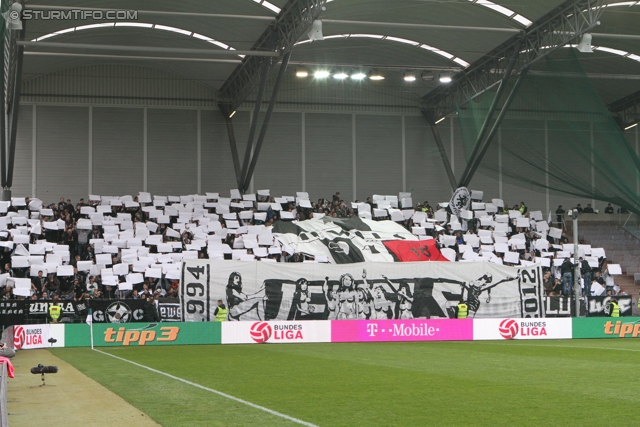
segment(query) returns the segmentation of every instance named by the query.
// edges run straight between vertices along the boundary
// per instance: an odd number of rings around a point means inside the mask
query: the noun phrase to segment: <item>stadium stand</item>
[[[521,204],[508,209],[502,199],[483,204],[478,198],[470,204],[471,211],[461,210],[462,220],[451,214],[447,202],[439,203],[435,212],[428,201],[414,204],[408,192],[393,196],[372,195],[365,203],[344,201],[339,194],[312,203],[307,193],[300,192],[294,197],[272,197],[267,190],[242,196],[232,189],[230,197],[222,197],[219,193],[179,196],[153,196],[148,193],[122,197],[90,196],[86,204],[83,198],[74,206],[69,199],[45,206],[40,199],[15,198],[10,202],[0,202],[3,250],[1,254],[3,299],[61,299],[177,297],[181,260],[191,258],[206,258],[272,262],[337,262],[324,255],[297,251],[293,243],[298,237],[287,236],[286,222],[301,226],[308,220],[324,224],[351,218],[362,224],[380,224],[405,240],[435,240],[444,258],[459,262],[491,262],[508,265],[528,265],[539,263],[551,270],[556,281],[560,280],[560,264],[573,253],[573,246],[562,229],[549,226],[539,210],[522,213]],[[579,250],[594,270],[606,271],[607,257],[620,262],[628,275],[638,271],[633,250],[640,250],[637,239],[616,225],[585,225],[581,228],[582,244]],[[476,197],[482,197],[481,192],[471,192]],[[623,292],[616,285],[614,293]]]

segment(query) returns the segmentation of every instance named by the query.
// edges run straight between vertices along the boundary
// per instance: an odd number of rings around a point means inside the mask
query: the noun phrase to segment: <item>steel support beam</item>
[[[133,12],[141,15],[158,16],[166,16],[171,18],[180,17],[209,18],[244,19],[251,20],[274,21],[275,17],[271,16],[249,15],[225,14],[219,14],[196,12],[162,11],[143,10],[137,9],[135,10],[129,10],[129,12]],[[111,12],[116,8],[96,8],[76,6],[41,5],[29,4],[27,8],[33,10],[79,11],[98,12]],[[71,12],[74,18],[82,17],[82,13]]]
[[[239,189],[242,184],[241,171],[236,140],[233,125],[232,119],[227,111],[221,111],[225,119],[229,140],[232,158],[236,180]]]
[[[613,115],[620,128],[624,130],[629,127],[640,123],[640,90],[608,105],[608,109]]]
[[[422,111],[423,116],[427,121],[430,126],[433,135],[440,155],[451,186],[453,192],[457,187],[457,183],[449,160],[436,124],[433,118],[426,112]]]
[[[474,31],[497,32],[518,33],[521,31],[515,28],[499,27],[460,26],[456,25],[426,24],[406,23],[394,22],[368,21],[341,20],[329,19],[323,19],[323,24],[336,24],[354,26],[381,27],[392,28],[426,29],[461,31]]]
[[[230,64],[239,64],[243,61],[239,59],[200,58],[190,57],[177,57],[157,56],[119,55],[97,54],[68,53],[62,52],[25,52],[24,54],[28,56],[47,56],[60,57],[83,58],[111,59],[120,60],[137,60],[166,61],[195,62],[215,63]]]
[[[8,112],[8,118],[10,118],[9,139],[8,144],[9,154],[6,179],[6,187],[11,188],[12,184],[14,168],[19,112],[19,106],[21,95],[22,65],[23,66],[24,46],[17,46],[17,54],[14,78],[13,91],[11,98],[11,103]],[[26,22],[23,22],[23,27],[20,33],[20,39],[24,40],[26,32]]]
[[[22,63],[24,49],[16,43],[20,39],[24,39],[26,31],[26,22],[22,22],[22,27],[20,31],[7,28],[2,45],[1,85],[0,106],[1,111],[0,126],[0,148],[1,152],[0,182],[2,186],[2,200],[10,200],[15,156],[19,107],[21,92],[21,85]]]
[[[422,108],[428,111],[436,120],[447,115],[477,96],[499,84],[508,64],[508,58],[516,45],[522,41],[522,45],[513,70],[518,74],[526,67],[534,63],[563,46],[576,40],[583,34],[590,31],[597,26],[606,5],[604,0],[568,0],[539,19],[520,34],[515,35],[505,42],[488,53],[465,70],[455,75],[451,83],[434,90],[422,98]]]
[[[18,46],[33,47],[40,49],[49,49],[53,48],[89,50],[126,52],[161,53],[186,54],[198,54],[210,56],[232,56],[236,57],[243,55],[279,57],[279,53],[268,51],[260,51],[252,50],[248,51],[220,49],[178,48],[165,47],[137,46],[108,45],[100,44],[68,43],[51,42],[17,41]]]
[[[526,76],[528,71],[528,67],[521,72],[516,81],[491,129],[477,155],[476,158],[471,160],[467,167],[467,169],[460,182],[460,186],[468,186],[488,149],[494,136],[502,122],[522,82]]]
[[[241,185],[239,189],[243,193],[243,184],[245,181],[247,171],[252,155],[255,133],[259,117],[263,96],[266,86],[269,71],[271,67],[271,60],[265,60],[263,64],[263,68],[261,76],[261,80],[255,103],[250,127],[249,134],[244,156],[244,159],[241,171],[241,177],[240,181]]]
[[[11,62],[6,60],[8,53],[10,42],[2,43],[2,62],[0,65],[0,152],[0,177],[1,185],[3,190],[2,195],[2,200],[10,200],[10,194],[7,198],[6,188],[7,156],[8,158],[7,147],[7,138],[8,134],[7,123],[7,104],[6,100],[7,94],[7,83],[9,80],[7,66]],[[8,29],[5,35],[5,39],[10,39],[11,35]]]
[[[458,187],[463,186],[462,182],[467,180],[467,176],[469,173],[470,166],[474,163],[485,137],[494,113],[506,88],[522,44],[521,42],[515,45],[503,77],[500,83],[497,91],[491,104],[486,117],[478,134],[471,154],[469,158],[469,162],[466,167],[462,175]]]
[[[256,166],[261,149],[270,121],[271,116],[277,100],[279,89],[291,55],[291,51],[288,51],[284,56],[274,86],[272,94],[265,116],[252,158],[250,166],[244,179],[244,184],[241,190],[244,193],[248,188]]]
[[[250,50],[265,51],[275,51],[282,55],[288,52],[300,38],[307,32],[311,25],[321,14],[327,0],[289,0],[283,7],[273,23],[262,35]],[[257,56],[247,56],[229,77],[219,90],[220,103],[226,104],[226,109],[233,112],[240,106],[259,83],[262,61]],[[269,49],[268,46],[275,46],[275,49]]]

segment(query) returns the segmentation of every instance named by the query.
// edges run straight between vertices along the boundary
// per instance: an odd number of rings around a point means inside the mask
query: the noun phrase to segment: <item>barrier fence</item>
[[[60,301],[62,312],[60,321],[64,323],[85,323],[89,307],[92,311],[92,322],[97,323],[116,323],[139,322],[144,321],[144,300],[125,299],[119,300]],[[5,328],[12,325],[44,324],[49,322],[48,315],[48,309],[53,304],[52,300],[5,300],[0,302],[0,324]],[[541,317],[549,318],[554,317],[570,317],[574,315],[575,307],[573,298],[555,296],[542,298],[542,304]],[[183,320],[181,305],[179,298],[161,298],[158,302],[157,309],[162,322],[178,322]],[[591,317],[601,317],[610,315],[609,311],[611,297],[605,296],[589,297],[586,303],[581,304],[581,315]],[[632,312],[632,297],[628,296],[616,296],[622,316],[630,316]],[[451,309],[447,314],[455,315],[455,311]],[[313,319],[313,315],[306,318]],[[320,315],[318,319],[323,320]],[[326,302],[319,301],[326,305]]]
[[[600,318],[547,318],[459,319],[342,320],[322,321],[188,322],[93,324],[94,346],[138,346],[212,344],[262,344],[365,342],[510,340],[600,338],[638,338],[640,334],[640,317]],[[56,347],[87,347],[91,345],[90,326],[85,324],[40,324],[14,326],[14,344],[16,349]]]
[[[7,400],[7,381],[8,371],[6,363],[1,363],[0,370],[0,427],[8,427],[9,425],[8,419]]]

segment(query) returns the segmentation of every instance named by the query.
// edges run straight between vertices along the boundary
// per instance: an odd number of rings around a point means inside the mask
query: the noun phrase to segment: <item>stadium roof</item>
[[[73,12],[64,19],[33,19],[26,21],[26,39],[23,81],[60,70],[95,64],[128,64],[161,69],[205,84],[217,90],[230,82],[235,70],[252,57],[282,56],[283,49],[261,49],[260,40],[277,19],[295,4],[311,4],[322,5],[323,1],[283,0],[184,0],[179,2],[162,0],[32,0],[25,7],[49,17],[52,11]],[[325,10],[311,10],[322,22],[323,40],[310,41],[305,29],[293,47],[287,78],[294,79],[294,68],[305,68],[310,74],[307,81],[312,85],[314,71],[321,71],[368,74],[375,68],[385,80],[355,83],[351,79],[336,84],[366,84],[368,90],[392,89],[419,104],[421,99],[440,87],[440,73],[460,73],[514,37],[525,32],[559,7],[567,4],[567,0],[332,0],[323,5]],[[640,83],[640,1],[610,1],[599,18],[600,24],[591,30],[594,53],[578,53],[581,63],[605,103],[611,103],[638,92]],[[126,15],[116,15],[122,19],[108,19],[107,10],[137,11],[137,19],[127,19]],[[415,74],[416,80],[410,83],[402,78],[407,74]],[[102,12],[104,20],[93,19],[95,12]],[[84,20],[78,10],[92,12]],[[250,50],[260,50],[260,55],[251,54]],[[270,71],[275,75],[277,66]]]

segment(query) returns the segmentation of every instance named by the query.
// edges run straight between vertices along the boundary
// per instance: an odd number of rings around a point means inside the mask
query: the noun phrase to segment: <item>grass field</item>
[[[618,426],[640,425],[640,375],[638,367],[640,340],[617,340],[508,341],[470,342],[262,345],[240,345],[100,348],[102,353],[88,349],[54,349],[53,353],[120,396],[164,426],[275,426],[300,424],[113,357],[107,353],[227,394],[313,425],[324,426]]]

